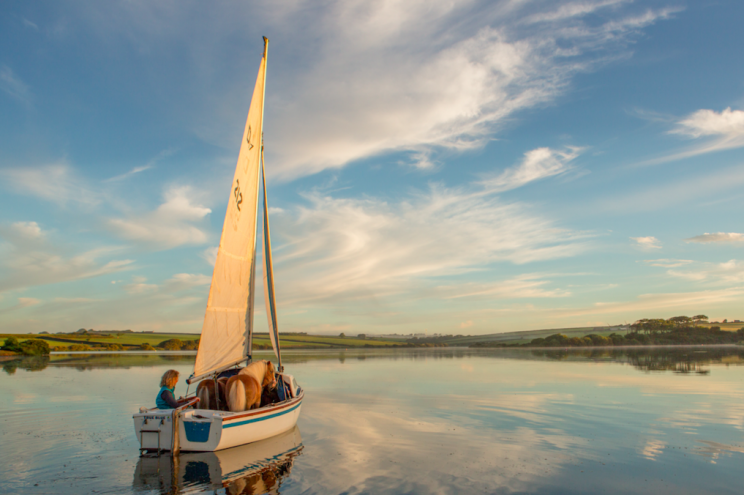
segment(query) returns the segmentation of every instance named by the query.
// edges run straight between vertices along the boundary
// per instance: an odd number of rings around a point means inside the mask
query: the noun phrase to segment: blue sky
[[[386,1],[374,2],[108,2],[2,3],[0,22],[0,332],[69,331],[84,328],[199,332],[202,325],[214,257],[265,34],[270,40],[264,129],[280,326],[281,330],[336,334],[416,332],[466,334],[623,323],[646,317],[705,314],[714,319],[744,319],[744,237],[741,216],[744,204],[744,64],[740,33],[741,2],[517,1],[492,2]],[[259,331],[265,327],[265,314],[258,312]]]

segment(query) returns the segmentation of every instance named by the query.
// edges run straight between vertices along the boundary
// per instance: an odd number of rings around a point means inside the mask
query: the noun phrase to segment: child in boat
[[[179,372],[175,370],[167,370],[161,378],[160,386],[160,390],[157,395],[156,400],[156,405],[158,409],[174,409],[180,407],[185,400],[182,397],[177,400],[175,399],[174,390],[177,384],[179,376]]]

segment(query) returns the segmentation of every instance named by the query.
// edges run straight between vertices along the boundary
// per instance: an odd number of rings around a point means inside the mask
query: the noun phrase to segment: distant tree
[[[154,351],[156,350],[153,346],[148,343],[144,343],[140,345],[140,349],[144,351]]]
[[[4,344],[1,349],[4,350],[14,352],[21,352],[21,348],[18,340],[14,337],[7,337]]]
[[[199,342],[198,338],[197,340],[190,340],[185,342],[182,348],[182,350],[198,350]]]
[[[692,318],[685,316],[676,316],[668,319],[667,321],[672,323],[676,328],[682,328],[689,327],[693,320]]]
[[[40,339],[30,339],[25,341],[20,344],[21,352],[25,355],[48,355],[50,352],[50,348],[49,344],[45,341]]]
[[[361,339],[366,339],[366,334],[358,334],[358,336],[357,337]]]
[[[707,322],[709,318],[705,315],[701,314],[692,317],[693,322],[697,324],[698,323]]]
[[[158,344],[158,348],[159,347],[166,350],[181,350],[184,344],[181,340],[177,339],[169,339]]]
[[[344,335],[346,334],[342,332],[342,333],[339,334],[339,337],[343,338],[347,337]]]

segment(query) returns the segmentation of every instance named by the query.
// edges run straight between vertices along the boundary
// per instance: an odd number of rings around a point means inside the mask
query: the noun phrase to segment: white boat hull
[[[248,411],[234,412],[198,409],[188,409],[178,413],[178,444],[181,451],[200,452],[217,451],[270,438],[292,429],[297,423],[300,413],[304,392],[297,388],[291,376],[284,374],[285,380],[292,384],[291,389],[294,397],[284,401]],[[173,447],[173,418],[174,410],[152,409],[133,415],[135,432],[140,443],[140,449],[147,451],[170,451]]]
[[[198,453],[184,453],[179,456],[144,456],[139,458],[134,475],[133,486],[137,492],[154,491],[161,493],[180,493],[188,491],[220,490],[227,487],[227,493],[278,493],[275,475],[289,471],[295,457],[301,453],[302,441],[299,429],[295,428],[266,440],[234,448],[214,452]],[[268,472],[274,475],[267,477]],[[266,483],[267,479],[274,483]]]

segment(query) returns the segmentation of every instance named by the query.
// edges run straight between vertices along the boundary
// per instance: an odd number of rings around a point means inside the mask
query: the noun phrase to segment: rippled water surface
[[[141,406],[152,406],[161,374],[172,367],[189,376],[194,356],[116,355],[57,355],[44,359],[4,362],[0,380],[0,492],[7,493],[503,493],[739,493],[744,490],[744,351],[735,348],[677,349],[673,350],[568,352],[451,349],[286,353],[285,365],[307,392],[297,429],[272,440],[216,453],[140,458],[131,416]],[[176,395],[185,394],[185,383],[178,384]]]

